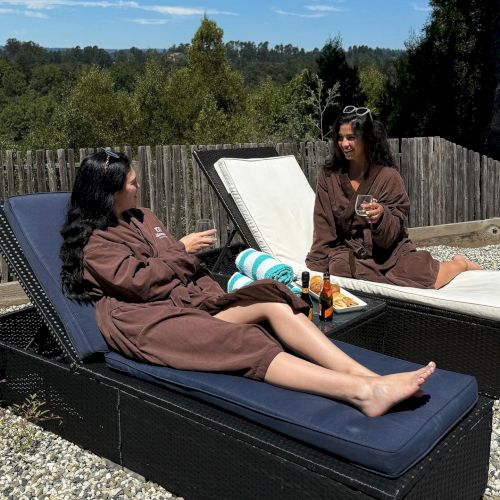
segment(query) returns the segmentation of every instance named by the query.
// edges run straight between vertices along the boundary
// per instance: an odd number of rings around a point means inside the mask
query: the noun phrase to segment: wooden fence
[[[389,139],[410,198],[411,208],[409,226],[414,227],[484,219],[500,215],[500,162],[461,147],[438,137]],[[113,148],[125,152],[132,160],[141,184],[141,203],[151,208],[162,220],[177,238],[193,230],[195,219],[213,216],[220,231],[221,243],[225,243],[231,223],[193,158],[192,151],[196,149],[218,149],[232,147],[248,147],[268,144],[221,145],[197,146],[164,145],[138,147],[136,151],[127,146]],[[95,150],[86,148],[75,151],[71,149],[29,151],[25,153],[0,150],[0,197],[36,192],[70,190],[80,161]],[[310,183],[314,188],[318,171],[330,156],[332,142],[282,143],[274,144],[281,155],[294,154]]]

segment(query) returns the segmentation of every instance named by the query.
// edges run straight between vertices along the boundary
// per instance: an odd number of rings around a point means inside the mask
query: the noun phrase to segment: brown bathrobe
[[[129,211],[116,227],[94,231],[84,249],[84,277],[90,284],[97,301],[96,310],[98,325],[110,347],[128,356],[142,361],[184,369],[232,372],[258,379],[263,378],[271,361],[283,349],[279,342],[260,325],[232,324],[212,316],[226,307],[262,302],[275,302],[288,303],[296,311],[306,311],[306,304],[283,285],[271,280],[265,280],[228,294],[210,276],[205,267],[196,256],[187,253],[183,244],[172,237],[158,219],[147,209]]]
[[[327,271],[334,275],[396,285],[423,288],[433,288],[439,268],[439,262],[433,258],[429,252],[417,250],[409,238],[407,228],[409,200],[401,177],[395,168],[378,166],[372,168],[366,178],[361,182],[357,191],[352,187],[347,172],[335,171],[323,169],[318,177],[314,216],[314,234],[312,247],[306,259],[306,264],[310,269],[322,272]],[[363,217],[358,216],[354,209],[357,194],[372,194],[384,207],[384,211],[377,223],[371,224]]]

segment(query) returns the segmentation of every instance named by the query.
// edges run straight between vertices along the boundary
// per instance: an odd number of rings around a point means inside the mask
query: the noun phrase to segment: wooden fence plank
[[[72,149],[68,149],[67,154],[68,152],[68,159],[67,157],[68,165],[68,182],[69,184],[67,189],[72,190],[74,184],[76,173],[75,157],[74,150]]]
[[[66,153],[64,149],[57,149],[57,161],[59,172],[61,191],[68,191],[69,187],[69,177],[68,166],[66,162]]]
[[[480,173],[480,154],[471,150],[470,154],[471,170],[473,174],[473,180],[471,188],[473,193],[472,200],[472,204],[471,209],[473,214],[473,218],[468,220],[476,220],[480,219],[481,215],[481,187],[480,180],[481,182]]]
[[[183,203],[183,222],[182,226],[184,235],[190,232],[192,217],[192,206],[194,201],[192,195],[192,184],[191,175],[190,156],[185,145],[182,145],[180,151],[180,171],[182,179]]]
[[[147,189],[145,173],[145,164],[146,160],[145,147],[140,145],[138,148],[138,159],[136,163],[132,162],[133,167],[136,173],[137,183],[139,184],[140,188],[138,192],[138,206],[147,206]]]
[[[5,189],[5,181],[4,174],[5,168],[4,170],[5,160],[5,153],[0,148],[0,193],[1,199],[4,199],[6,194]]]
[[[172,145],[172,180],[173,202],[173,212],[174,216],[172,222],[174,230],[174,234],[176,238],[182,237],[180,228],[181,226],[181,181],[179,172],[180,172],[180,145]]]
[[[36,172],[37,178],[37,192],[44,192],[47,190],[46,186],[45,163],[45,155],[44,150],[36,150],[35,163]]]
[[[57,176],[54,158],[54,152],[51,150],[46,150],[46,159],[47,163],[46,166],[49,185],[49,191],[54,192],[58,191],[58,187]]]
[[[400,144],[401,157],[400,164],[400,173],[403,179],[409,197],[412,201],[412,188],[410,180],[410,162],[411,148],[409,139],[403,138]],[[410,209],[410,217],[412,217],[412,209]]]
[[[157,208],[155,212],[161,220],[164,209],[163,205],[164,203],[164,194],[163,165],[163,161],[162,146],[158,145],[155,148],[156,170],[156,204]]]
[[[33,193],[34,188],[33,177],[33,162],[32,151],[27,151],[26,158],[26,178],[27,182],[26,183],[27,193]]]
[[[25,171],[24,162],[20,151],[17,151],[16,157],[17,171],[17,185],[16,194],[25,194]]]
[[[16,194],[16,191],[14,177],[14,171],[13,150],[6,150],[6,161],[7,183],[7,192],[8,196],[12,196]]]
[[[500,161],[496,161],[491,158],[489,158],[488,162],[493,181],[491,184],[493,190],[491,194],[489,203],[491,204],[491,217],[499,217],[500,215]]]
[[[162,150],[163,158],[163,171],[164,169],[163,177],[165,193],[165,214],[163,220],[168,230],[171,231],[172,225],[172,175],[171,171],[172,167],[171,154],[171,146],[163,146]]]

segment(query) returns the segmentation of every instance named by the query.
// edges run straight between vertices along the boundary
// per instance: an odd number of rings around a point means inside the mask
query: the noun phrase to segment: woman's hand
[[[215,236],[218,230],[215,229],[211,229],[206,231],[194,233],[191,233],[178,240],[183,243],[188,253],[195,253],[207,248],[214,246],[217,240]]]
[[[366,211],[367,217],[368,222],[372,224],[378,222],[382,215],[384,211],[384,207],[383,205],[378,203],[376,199],[374,199],[368,206]]]

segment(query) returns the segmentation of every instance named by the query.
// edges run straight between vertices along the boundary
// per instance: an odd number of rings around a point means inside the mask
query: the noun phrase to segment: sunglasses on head
[[[367,114],[369,115],[371,121],[373,122],[373,118],[370,109],[366,107],[356,107],[351,105],[344,107],[343,112],[345,114],[354,114],[358,116],[363,116]]]
[[[117,153],[111,150],[111,148],[103,148],[103,152],[106,153],[107,156],[104,167],[107,168],[109,165],[110,158],[120,159],[119,158],[121,157]]]

